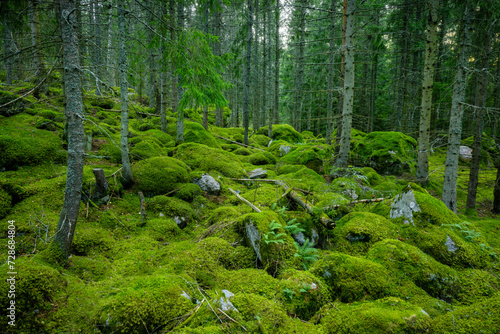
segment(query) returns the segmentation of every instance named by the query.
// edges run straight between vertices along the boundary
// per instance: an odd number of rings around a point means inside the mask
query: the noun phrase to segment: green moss
[[[136,163],[132,168],[136,188],[142,190],[147,195],[158,195],[167,193],[175,189],[175,184],[187,182],[188,176],[187,171],[187,167],[183,162],[173,158],[167,157],[156,157],[144,160],[143,160]]]
[[[14,287],[15,291],[15,298],[11,299],[7,297],[12,286],[3,278],[0,283],[0,305],[4,311],[4,315],[0,321],[0,325],[5,331],[9,327],[7,323],[10,319],[6,317],[7,313],[7,307],[10,306],[10,300],[15,300],[15,321],[16,329],[15,333],[39,333],[46,332],[45,320],[47,316],[55,310],[54,302],[58,293],[64,290],[65,281],[59,272],[55,269],[46,265],[41,264],[26,258],[20,258],[15,261],[16,271]],[[6,278],[11,278],[10,275],[4,276]]]
[[[436,333],[459,333],[463,334],[468,333],[493,333],[497,331],[500,320],[500,316],[498,311],[500,308],[500,293],[498,293],[490,298],[483,299],[469,306],[459,307],[441,316],[435,318],[432,324],[433,332]]]
[[[180,285],[180,279],[173,280],[172,277],[141,277],[135,279],[124,288],[114,291],[106,296],[100,306],[98,312],[98,316],[95,320],[98,326],[105,332],[112,333],[151,333],[154,329],[165,326],[171,326],[178,322],[176,319],[187,314],[193,307],[192,302],[181,294],[188,288]]]
[[[331,297],[327,287],[322,281],[309,272],[290,269],[282,273],[279,278],[281,279],[283,290],[281,290],[282,295],[281,299],[288,312],[299,317],[301,319],[308,320],[323,306],[328,303]]]
[[[361,169],[362,174],[366,176],[368,184],[372,186],[376,186],[382,182],[383,182],[383,179],[373,168],[369,167],[365,167]]]
[[[156,141],[149,138],[141,138],[138,143],[130,147],[129,153],[132,161],[142,160],[162,156],[168,156],[168,151],[162,148]],[[153,130],[148,130],[151,131]]]
[[[238,158],[235,154],[218,149],[209,147],[198,143],[186,143],[177,147],[176,153],[173,155],[178,159],[182,160],[190,167],[196,170],[207,172],[211,172],[212,171],[220,173],[225,176],[235,178],[245,177],[246,173],[243,168]]]
[[[286,165],[280,164],[278,164],[277,167],[277,173],[278,175],[285,174],[289,174],[294,173],[305,167],[302,165],[290,165],[284,164]]]
[[[249,156],[249,162],[254,165],[259,165],[276,164],[277,160],[276,159],[271,153],[267,152],[258,152],[260,153],[255,153]]]
[[[113,109],[115,105],[115,102],[110,98],[96,98],[98,99],[93,99],[89,102],[92,106],[96,106],[105,109]]]
[[[416,140],[400,132],[382,132],[376,131],[368,134],[358,141],[354,143],[351,153],[352,157],[357,164],[367,165],[373,168],[382,174],[392,174],[399,175],[405,172],[409,172],[413,173],[415,171],[416,151]]]
[[[498,292],[500,280],[497,276],[485,270],[469,269],[460,271],[459,282],[460,289],[457,291],[458,295],[457,299],[463,304],[467,304],[468,305],[481,300],[491,297]]]
[[[73,256],[69,259],[68,264],[70,271],[80,278],[86,282],[99,281],[105,278],[106,272],[111,265],[111,262],[104,256],[99,255],[94,257],[80,256]]]
[[[156,218],[148,220],[146,224],[146,228],[151,236],[156,240],[161,241],[172,241],[183,232],[181,230],[173,219],[160,219]]]
[[[282,140],[273,140],[267,150],[271,153],[276,157],[282,157],[291,152],[297,148],[297,146],[293,145],[286,141]],[[284,148],[288,148],[287,150]],[[288,149],[288,153],[287,152]]]
[[[395,225],[391,223],[384,217],[368,212],[354,212],[345,216],[337,222],[336,228],[332,232],[332,237],[331,242],[334,250],[352,255],[357,255],[366,254],[371,247],[376,243],[384,239],[396,237]]]
[[[379,197],[390,198],[396,196],[401,190],[400,186],[395,183],[390,181],[386,181],[381,183],[374,187],[372,192],[371,192],[375,197]]]
[[[303,139],[302,135],[298,132],[291,126],[287,124],[275,124],[272,128],[272,134],[271,136],[273,140],[282,140],[286,141],[290,143],[302,143]],[[268,127],[263,127],[259,129],[257,133],[261,135],[268,135]]]
[[[0,219],[4,218],[9,212],[12,206],[12,196],[1,187],[0,188]]]
[[[250,248],[241,246],[233,247],[226,240],[215,237],[210,237],[205,239],[204,239],[198,244],[198,248],[202,250],[216,262],[220,263],[225,268],[231,270],[235,270],[254,267],[256,259],[255,252]]]
[[[332,181],[329,187],[332,191],[339,193],[348,198],[353,198],[351,199],[356,200],[366,195],[360,184],[358,180],[345,177],[341,177]]]
[[[203,144],[213,148],[219,149],[221,148],[217,141],[210,132],[207,131],[203,126],[198,123],[194,122],[188,122],[190,121],[184,123],[184,142],[188,143],[189,142]]]
[[[252,154],[252,151],[244,147],[239,147],[232,152],[237,155],[248,156]]]
[[[251,137],[255,143],[262,147],[268,147],[268,145],[271,139],[265,135],[260,134],[256,134]]]
[[[153,129],[146,131],[141,135],[145,136],[152,137],[159,141],[162,145],[166,145],[171,142],[173,141],[173,137],[170,135],[166,133],[156,129]]]
[[[416,247],[394,239],[388,239],[383,241],[376,243],[367,255],[367,258],[382,264],[387,268],[393,272],[399,272],[406,275],[418,286],[424,290],[430,295],[436,298],[450,302],[457,298],[461,286],[458,272],[449,267],[438,262],[430,256],[426,254]]]
[[[324,191],[328,188],[324,178],[314,171],[304,166],[303,168],[293,173],[280,175],[280,179],[285,181],[291,186],[314,192],[319,191]]]
[[[6,118],[0,116],[0,150],[2,153],[0,156],[0,168],[4,168],[8,170],[16,170],[18,167],[26,165],[38,165],[44,163],[64,163],[66,160],[66,153],[62,148],[61,141],[57,135],[49,131],[35,129],[31,124],[37,120],[32,116],[22,114]]]
[[[10,116],[21,113],[27,108],[32,108],[32,102],[25,98],[20,98],[20,96],[16,94],[6,91],[0,90],[0,105],[3,105],[15,100],[17,101],[12,103],[8,105],[0,108],[0,116]]]
[[[89,227],[78,223],[73,240],[72,246],[72,250],[75,254],[80,255],[89,255],[93,254],[107,251],[111,249],[113,244],[115,241],[112,236],[110,232],[105,230]]]
[[[196,219],[196,214],[191,205],[179,199],[165,196],[156,196],[148,200],[146,206],[148,211],[152,211],[154,217],[162,217],[164,216],[172,218],[180,226],[184,226],[182,225],[188,224]]]
[[[203,194],[203,192],[201,188],[197,184],[191,183],[186,183],[184,184],[180,184],[176,187],[180,189],[178,190],[174,193],[174,196],[184,201],[189,202],[193,202],[194,198]]]
[[[460,223],[460,219],[450,210],[446,206],[443,202],[427,193],[418,192],[414,192],[415,198],[419,206],[421,211],[414,213],[416,223],[424,224],[429,223],[435,225],[440,226],[444,224],[451,224]]]
[[[392,297],[389,297],[374,301],[350,304],[343,304],[335,303],[335,307],[331,308],[327,314],[321,321],[321,327],[325,333],[364,333],[368,334],[383,333],[421,333],[428,332],[432,327],[431,318],[418,306],[413,305],[398,298]]]
[[[280,162],[288,164],[298,164],[303,165],[313,170],[318,173],[323,173],[323,161],[320,155],[320,148],[313,146],[300,146],[295,150],[287,154],[279,160]]]

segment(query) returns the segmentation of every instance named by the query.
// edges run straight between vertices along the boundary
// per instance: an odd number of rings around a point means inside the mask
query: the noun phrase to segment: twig
[[[264,150],[241,143],[234,141],[231,140],[227,138],[213,134],[213,136],[223,139],[230,142],[241,146],[250,148],[255,149],[260,151],[265,152]]]
[[[242,197],[240,195],[230,188],[227,189],[232,193],[240,200],[249,206],[255,211],[258,213],[262,212],[262,211],[250,202]]]
[[[336,209],[344,205],[352,205],[361,203],[365,203],[380,202],[384,201],[387,198],[376,198],[374,199],[366,199],[354,201],[344,204],[336,205],[325,207],[324,206],[323,210],[329,210]]]
[[[232,321],[239,325],[246,331],[248,330],[242,325],[238,322],[225,313],[224,311],[219,308],[217,309],[222,313],[228,318]]]

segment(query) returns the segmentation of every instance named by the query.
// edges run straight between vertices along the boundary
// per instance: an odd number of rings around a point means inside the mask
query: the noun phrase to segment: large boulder
[[[136,187],[144,192],[147,196],[162,195],[172,191],[176,188],[176,183],[184,183],[188,181],[187,165],[179,160],[168,157],[155,157],[137,162],[132,168],[132,172],[135,180]]]
[[[277,124],[272,126],[272,140],[282,140],[286,141],[290,143],[302,143],[303,139],[302,135],[298,132],[291,126],[287,124]],[[268,127],[261,127],[257,133],[261,135],[268,135]]]

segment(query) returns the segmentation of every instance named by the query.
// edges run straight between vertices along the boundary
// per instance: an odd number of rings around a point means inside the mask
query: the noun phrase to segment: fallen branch
[[[233,190],[230,188],[228,188],[230,192],[234,194],[237,198],[249,206],[255,211],[258,213],[262,212],[262,211],[250,202],[241,196]]]
[[[316,215],[314,208],[310,202],[309,202],[294,191],[282,181],[278,181],[276,184],[282,187],[288,195],[289,197],[306,210],[309,214]],[[335,226],[335,222],[330,218],[323,212],[318,215],[319,222],[327,228],[332,230]]]
[[[230,142],[241,146],[250,148],[255,149],[260,151],[265,152],[264,150],[254,147],[241,143],[234,141],[230,140],[230,139],[213,134],[213,136],[223,139]]]
[[[138,194],[140,201],[140,212],[142,221],[142,225],[145,225],[146,223],[147,216],[146,213],[146,204],[144,196],[141,190],[140,192],[139,190]]]
[[[377,198],[373,199],[366,199],[353,201],[345,204],[335,205],[322,208],[324,210],[330,210],[337,209],[342,206],[345,205],[352,205],[362,203],[368,203],[377,202],[381,202],[385,200],[385,198]]]

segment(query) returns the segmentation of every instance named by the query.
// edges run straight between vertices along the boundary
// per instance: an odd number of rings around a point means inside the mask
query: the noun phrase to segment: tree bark
[[[418,182],[424,185],[428,183],[428,165],[430,146],[430,126],[433,88],[433,79],[435,62],[437,29],[438,21],[438,12],[439,0],[429,0],[428,3],[429,10],[427,28],[427,36],[425,57],[424,74],[422,86],[422,95],[420,120],[419,139],[418,157],[416,178]]]
[[[469,5],[467,2],[465,5],[463,21],[463,28],[460,37],[460,46],[456,69],[451,109],[447,155],[445,165],[443,192],[442,199],[446,206],[451,210],[456,213],[457,209],[457,177],[458,171],[459,149],[461,139],[463,110],[463,104],[465,96],[467,79],[466,74],[466,68],[469,62],[470,47],[472,30],[471,21],[473,13],[469,9]]]
[[[255,43],[253,45],[253,80],[253,106],[252,110],[253,118],[252,117],[253,125],[253,130],[257,131],[260,126],[260,96],[259,92],[260,88],[259,71],[259,57],[258,59],[259,39],[259,0],[255,0],[254,5],[255,18],[254,27],[254,39]]]
[[[335,0],[331,0],[331,6],[329,16],[330,16],[329,37],[329,58],[328,67],[327,106],[327,113],[326,136],[326,144],[331,146],[332,142],[332,137],[331,139],[333,128],[332,124],[333,110],[333,92],[334,70],[334,64],[335,42]]]
[[[74,1],[70,0],[60,0],[61,15],[60,20],[62,31],[62,36],[66,85],[66,118],[68,126],[68,148],[67,177],[64,202],[60,215],[53,242],[60,250],[65,261],[68,258],[75,229],[79,213],[83,178],[84,150],[83,107],[82,91],[80,75],[81,75],[79,59],[78,37]]]
[[[279,36],[280,22],[280,0],[276,0],[275,13],[275,65],[274,96],[273,121],[269,125],[268,135],[271,139],[272,135],[272,124],[279,124],[280,121],[279,116],[279,90],[280,58],[280,40]]]
[[[221,47],[222,43],[221,27],[222,23],[222,0],[217,0],[216,8],[214,14],[215,20],[214,27],[215,29],[214,34],[220,38],[215,42],[214,49],[214,53],[217,57],[222,55]],[[217,105],[215,112],[215,125],[218,127],[224,127],[223,108],[218,106]]]
[[[6,62],[6,83],[8,86],[12,85],[12,62],[13,64],[12,57],[12,47],[10,27],[9,26],[8,13],[4,13],[4,48],[5,56],[7,57]]]
[[[41,93],[46,94],[48,90],[48,83],[47,72],[43,58],[41,50],[41,39],[40,22],[38,6],[38,0],[31,0],[30,17],[31,37],[33,49],[33,59],[35,70],[36,70],[35,77],[40,80],[44,80],[41,85],[36,88],[33,94],[34,97],[39,98]]]
[[[354,90],[354,80],[355,76],[354,61],[354,13],[356,6],[356,0],[347,0],[346,15],[346,34],[344,50],[345,58],[344,98],[343,99],[342,126],[342,134],[339,155],[335,163],[336,167],[347,167],[350,148],[352,122]]]
[[[156,113],[160,114],[161,102],[161,97],[158,82],[158,62],[157,57],[156,48],[149,44],[149,56],[150,78],[150,85],[151,89],[150,102],[150,107],[155,107]],[[155,10],[154,5],[152,0],[149,0],[148,7],[148,14],[149,22],[152,23],[154,18],[153,11]],[[153,39],[153,31],[150,29],[148,29],[148,43],[151,44]]]
[[[248,138],[249,116],[249,93],[250,85],[251,55],[252,37],[253,15],[252,4],[252,0],[248,0],[248,28],[246,42],[246,55],[245,74],[243,105],[243,116],[244,138],[244,144],[248,146]]]
[[[120,77],[121,99],[121,140],[120,144],[121,150],[123,173],[121,181],[125,188],[130,188],[133,184],[133,179],[129,157],[128,134],[128,100],[127,61],[125,15],[129,12],[124,9],[122,1],[118,1],[118,26],[120,37],[120,48],[119,63]]]

